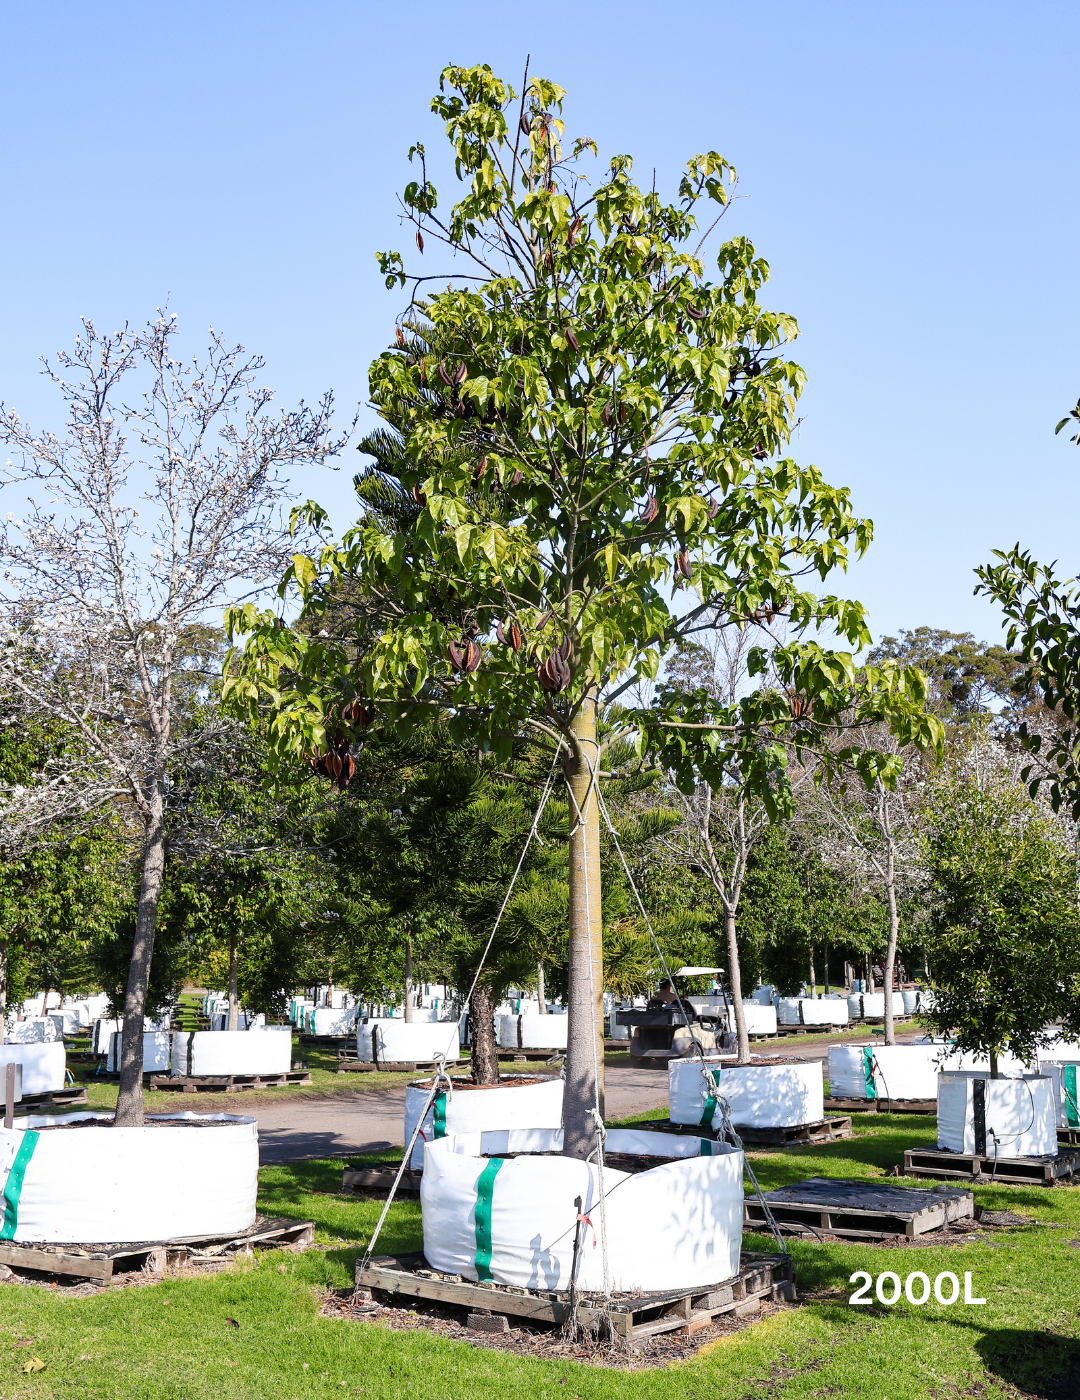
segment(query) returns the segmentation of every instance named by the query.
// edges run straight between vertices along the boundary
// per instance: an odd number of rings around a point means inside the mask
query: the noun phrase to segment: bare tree
[[[191,630],[280,577],[293,545],[281,504],[288,499],[280,472],[323,461],[341,448],[347,436],[331,437],[332,396],[328,393],[314,406],[273,413],[271,392],[256,383],[263,359],[226,345],[212,329],[207,357],[184,363],[172,357],[177,317],[160,312],[140,331],[103,335],[87,320],[74,348],[44,367],[67,407],[66,435],[33,432],[12,409],[0,403],[0,435],[17,458],[0,475],[9,492],[25,489],[23,520],[10,511],[0,539],[0,683],[31,710],[61,718],[77,732],[94,781],[130,804],[142,825],[142,871],[135,933],[125,998],[122,1064],[116,1124],[141,1123],[143,1018],[165,862],[168,768],[206,735],[186,732],[174,708]],[[82,788],[84,800],[94,800],[78,764],[72,764],[64,788]],[[20,819],[24,828],[44,818],[29,803]]]
[[[873,733],[859,733],[860,740],[892,760],[888,768],[874,779],[870,787],[854,774],[848,783],[820,784],[812,800],[839,838],[825,854],[828,863],[857,875],[871,888],[876,886],[884,895],[888,916],[888,934],[884,964],[885,1044],[895,1044],[892,998],[900,922],[899,904],[905,887],[912,887],[921,881],[922,869],[915,823],[926,785],[925,766],[929,760],[911,745],[904,746],[882,726],[875,726]]]
[[[752,847],[766,829],[770,819],[762,802],[747,795],[744,777],[736,762],[728,769],[728,782],[717,786],[699,777],[690,796],[683,793],[673,780],[672,789],[685,817],[684,825],[673,834],[670,844],[678,846],[680,856],[703,873],[719,896],[724,919],[729,986],[733,1004],[739,1063],[750,1062],[749,1042],[743,1005],[736,919]],[[734,705],[748,681],[747,660],[759,629],[752,625],[717,627],[705,644],[686,650],[670,668],[683,685],[703,687],[722,704]],[[794,787],[801,785],[802,777],[796,774]]]

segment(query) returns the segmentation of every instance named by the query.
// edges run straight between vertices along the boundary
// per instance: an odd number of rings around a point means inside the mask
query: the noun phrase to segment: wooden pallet
[[[85,1087],[76,1085],[59,1090],[37,1094],[27,1094],[16,1104],[16,1111],[21,1113],[32,1112],[45,1107],[59,1107],[80,1105],[87,1102],[87,1091]]]
[[[522,1049],[508,1050],[504,1053],[500,1048],[499,1059],[512,1061],[514,1063],[523,1063],[535,1061],[553,1062],[560,1059],[565,1059],[566,1051],[545,1049]]]
[[[355,1166],[347,1164],[343,1167],[342,1190],[354,1192],[384,1194],[390,1190],[397,1174],[400,1162],[380,1162],[369,1164],[361,1163]],[[412,1197],[419,1195],[423,1169],[407,1169],[402,1175],[397,1194]]]
[[[235,1093],[251,1089],[292,1085],[306,1085],[312,1083],[310,1071],[303,1070],[274,1075],[184,1076],[152,1074],[150,1080],[150,1089],[188,1093],[209,1092]]]
[[[873,1182],[816,1177],[764,1194],[776,1223],[793,1227],[798,1234],[827,1233],[850,1239],[884,1239],[902,1235],[912,1238],[940,1229],[953,1220],[974,1218],[974,1193],[958,1189],[927,1190]],[[760,1200],[748,1196],[744,1202],[744,1224],[751,1229],[768,1230],[769,1226]]]
[[[837,1110],[849,1113],[856,1112],[866,1112],[870,1113],[885,1112],[918,1114],[936,1116],[938,1102],[934,1099],[890,1099],[884,1096],[876,1099],[862,1099],[826,1097],[824,1103],[826,1110]]]
[[[735,1130],[745,1145],[782,1147],[844,1140],[855,1136],[850,1116],[833,1116],[808,1124],[771,1128],[765,1128],[734,1124]]]
[[[314,1222],[259,1217],[250,1230],[237,1235],[200,1237],[109,1246],[41,1245],[0,1243],[0,1263],[14,1269],[93,1280],[108,1285],[116,1273],[147,1267],[153,1272],[161,1272],[167,1267],[180,1262],[211,1263],[252,1254],[255,1248],[288,1246],[301,1252],[314,1244]]]
[[[1080,1128],[1057,1127],[1057,1138],[1059,1146],[1080,1146]]]
[[[1053,1157],[995,1158],[991,1155],[958,1153],[933,1149],[909,1149],[904,1152],[904,1175],[945,1179],[964,1179],[984,1183],[992,1180],[998,1184],[1051,1186],[1057,1181],[1080,1175],[1080,1150],[1062,1152]]]
[[[640,1296],[614,1295],[611,1320],[617,1334],[634,1346],[664,1332],[696,1332],[722,1313],[746,1317],[759,1311],[763,1301],[792,1301],[795,1297],[794,1267],[790,1254],[742,1254],[739,1275],[733,1280],[706,1288],[657,1292]],[[355,1285],[389,1296],[393,1303],[416,1299],[559,1326],[568,1316],[568,1294],[470,1282],[457,1275],[442,1274],[427,1267],[422,1254],[372,1258],[366,1269],[357,1260]],[[605,1315],[602,1298],[585,1294],[578,1308],[578,1321],[587,1328],[598,1329]]]

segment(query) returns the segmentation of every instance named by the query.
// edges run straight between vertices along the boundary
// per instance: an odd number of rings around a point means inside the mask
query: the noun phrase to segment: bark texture
[[[414,1018],[413,1013],[413,976],[412,943],[411,938],[406,939],[405,954],[404,1019],[406,1023],[412,1023]]]
[[[472,1079],[474,1083],[484,1085],[497,1085],[500,1081],[497,1040],[494,1023],[494,1005],[491,989],[482,983],[478,983],[472,994],[469,1006]]]
[[[582,1160],[596,1147],[596,1128],[593,1116],[598,1098],[600,1115],[604,1115],[603,1002],[603,966],[599,815],[597,796],[590,775],[600,767],[596,732],[597,710],[595,694],[586,698],[571,725],[574,746],[564,768],[570,791],[569,902],[568,1029],[563,1116],[564,1154]]]
[[[238,1029],[239,1000],[238,995],[238,971],[237,936],[235,929],[230,933],[229,956],[228,999],[227,1030],[234,1031]]]
[[[125,998],[120,1082],[115,1119],[116,1126],[141,1126],[144,1121],[143,1076],[143,1028],[158,909],[163,884],[165,857],[164,774],[158,774],[153,782],[149,797],[149,813],[145,830],[142,877],[134,938]]]

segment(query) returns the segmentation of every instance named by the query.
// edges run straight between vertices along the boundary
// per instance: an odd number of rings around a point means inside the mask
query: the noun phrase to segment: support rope
[[[691,1019],[678,992],[630,870],[604,800],[602,790],[597,783],[598,810],[602,814],[619,856],[625,873],[655,948],[665,975],[672,987],[681,1013],[689,1030]],[[721,1114],[724,1132],[730,1142],[743,1154],[745,1170],[751,1181],[766,1220],[781,1252],[787,1253],[786,1245],[745,1151],[743,1144],[731,1121],[729,1105],[725,1096],[719,1093],[716,1097]],[[719,1086],[714,1083],[706,1065],[703,1047],[697,1037],[691,1032],[691,1041],[700,1063],[700,1069],[711,1096]]]
[[[484,950],[455,1028],[455,1034],[459,1037],[470,1006],[470,1002],[529,848],[536,833],[543,812],[551,792],[553,778],[562,742],[556,749],[538,807],[502,904]],[[380,1233],[420,1132],[428,1110],[434,1101],[441,1080],[445,1080],[451,1095],[453,1091],[452,1081],[445,1068],[446,1054],[436,1057],[435,1077],[411,1138],[407,1146],[397,1173],[362,1261],[360,1272],[365,1270],[371,1258]]]

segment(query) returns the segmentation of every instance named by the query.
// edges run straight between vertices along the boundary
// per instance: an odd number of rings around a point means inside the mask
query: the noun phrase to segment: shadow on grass
[[[987,1330],[974,1347],[988,1371],[1034,1400],[1076,1400],[1080,1395],[1080,1342],[1050,1332],[1003,1328]]]

